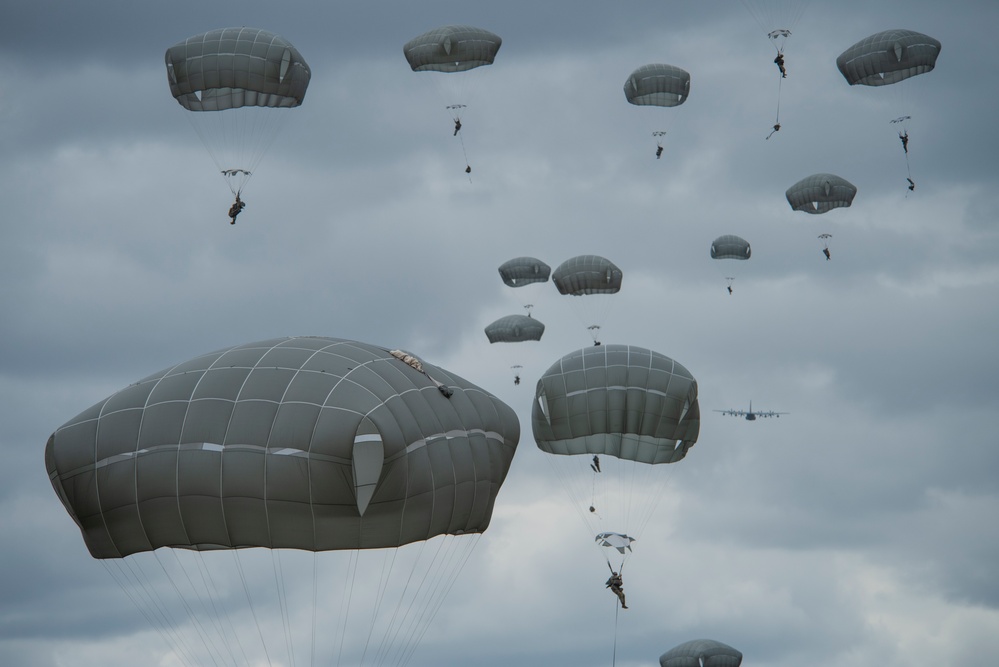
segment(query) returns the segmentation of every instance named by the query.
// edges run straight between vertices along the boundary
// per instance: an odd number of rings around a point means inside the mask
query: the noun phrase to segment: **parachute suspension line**
[[[313,569],[312,582],[312,622],[311,645],[311,653],[310,666],[315,667],[316,661],[316,635],[318,615],[317,613],[318,607],[318,592],[319,588],[318,581],[318,552],[312,552]],[[311,474],[310,476],[310,495],[311,493]]]
[[[136,575],[131,566],[131,558],[113,562],[109,559],[100,559],[101,564],[139,611],[159,633],[165,642],[177,652],[177,656],[184,665],[195,665],[190,649],[183,640],[181,635],[175,631],[176,624],[168,618],[169,613],[161,599],[153,594],[146,584],[146,579]],[[133,593],[132,588],[137,588],[141,594],[137,595]],[[118,569],[117,575],[112,566]]]
[[[376,600],[372,610],[372,615],[367,636],[359,664],[363,665],[375,628],[381,606],[388,588],[388,583],[391,577],[391,573],[394,567],[397,551],[393,551],[382,563],[382,569],[376,594]],[[423,545],[421,544],[420,548],[422,552]]]
[[[216,628],[231,658],[235,663],[235,653],[229,638],[230,636],[234,639],[242,654],[244,663],[249,663],[245,650],[233,623],[227,607],[223,606],[221,615],[216,601],[224,599],[219,593],[219,589],[202,553],[196,552],[197,556],[196,560],[204,591],[210,591],[209,598],[211,602],[212,610],[211,618],[217,619]],[[220,621],[223,616],[228,629],[228,634]]]
[[[241,584],[250,610],[252,615],[263,650],[267,666],[272,666],[273,664],[270,658],[263,631],[254,606],[248,583],[245,574],[239,554],[239,548],[231,551]]]
[[[214,664],[219,665],[215,652],[219,649],[209,639],[209,633],[205,628],[200,618],[188,602],[188,596],[183,593],[175,578],[161,558],[160,550],[153,550],[153,555],[173,588],[177,597],[181,602],[188,617],[194,626],[203,645],[208,652]],[[185,577],[191,590],[195,589],[186,570],[181,562],[177,553],[167,550],[174,558]]]
[[[388,626],[397,628],[387,643],[378,664],[389,664],[388,648],[396,654],[391,660],[391,664],[400,665],[406,664],[416,649],[456,578],[452,575],[449,581],[443,581],[444,577],[456,572],[454,562],[454,555],[461,541],[452,536],[444,535],[441,540],[430,561],[422,573],[418,584],[399,621],[395,622],[398,612],[393,617],[393,621]],[[411,590],[416,568],[413,568],[406,585],[406,591]],[[457,572],[462,568],[463,563],[457,567]],[[397,612],[404,607],[400,603]],[[403,638],[400,642],[398,638],[401,633]]]
[[[270,550],[272,566],[281,614],[285,637],[286,649],[289,660],[292,667],[296,664],[289,612],[280,551],[278,550]]]
[[[440,587],[437,601],[432,605],[427,607],[430,611],[427,620],[415,641],[411,643],[411,647],[404,659],[398,664],[403,665],[408,664],[430,626],[432,621],[436,616],[457,580],[457,574],[463,570],[479,541],[481,534],[476,534],[472,536],[468,536],[461,541],[468,545],[463,556],[458,556],[459,563],[454,571],[453,575],[444,587]]]
[[[350,606],[355,579],[358,556],[357,551],[351,551],[350,553],[346,576],[346,580],[343,589],[346,593],[341,595],[340,614],[338,622],[338,629],[336,637],[338,644],[338,653],[336,663],[338,666],[342,664],[343,652],[346,635],[347,618]]]

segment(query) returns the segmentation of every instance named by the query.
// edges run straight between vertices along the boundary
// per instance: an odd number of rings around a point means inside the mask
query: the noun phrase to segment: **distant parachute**
[[[495,321],[486,327],[485,332],[491,344],[501,342],[508,343],[531,341],[539,341],[544,333],[545,325],[539,321],[531,317],[517,314],[505,316]]]
[[[466,164],[466,173],[471,173],[464,141],[464,135],[460,133],[462,114],[469,103],[468,88],[472,72],[493,63],[503,41],[498,35],[484,29],[466,25],[445,25],[426,32],[408,41],[403,48],[405,58],[414,72],[431,72],[445,105],[455,124],[454,135],[460,139]]]
[[[302,105],[311,76],[310,68],[296,48],[284,38],[261,29],[234,27],[215,30],[189,37],[166,50],[165,61],[171,94],[187,110],[193,112],[188,117],[233,193],[239,194],[286,120],[282,110]]]
[[[360,613],[363,630],[343,622],[339,638],[313,635],[310,645],[338,639],[340,648],[358,637],[385,637],[378,651],[409,653],[421,633],[396,635],[409,607],[431,617],[440,604],[439,589],[414,599],[404,584],[409,577],[454,577],[454,553],[468,552],[468,538],[485,530],[520,437],[515,411],[486,392],[459,377],[402,352],[335,338],[300,337],[270,340],[227,348],[171,367],[131,385],[91,407],[53,432],[45,449],[45,462],[52,486],[81,531],[92,557],[106,561],[123,587],[144,600],[160,588],[142,580],[142,556],[178,562],[187,571],[173,582],[201,581],[170,626],[198,622],[206,654],[188,657],[184,664],[212,664],[204,655],[225,656],[238,629],[219,624],[218,607],[243,598],[233,614],[258,616],[258,585],[276,584],[284,612],[292,584],[277,575],[298,552],[310,552],[307,563],[288,570],[322,576],[319,564],[347,566],[346,586],[363,579],[358,567],[369,564],[376,569],[414,559],[400,586],[396,622],[372,626],[373,613]],[[205,583],[205,573],[222,564],[221,579],[239,571],[246,594],[222,591],[222,580]],[[404,546],[432,539],[452,555],[427,558],[421,545]],[[150,615],[161,619],[173,605],[157,599],[149,601]],[[316,590],[346,585],[314,581],[306,597],[316,609]],[[271,576],[243,576],[258,561],[263,556]],[[290,634],[304,630],[285,617],[283,625]],[[346,605],[350,591],[335,589]],[[214,664],[246,661],[225,657]],[[375,599],[374,589],[357,598]],[[341,552],[318,558],[314,552]]]
[[[531,257],[517,257],[501,264],[498,270],[503,282],[509,287],[520,287],[533,283],[548,282],[551,272],[550,266],[538,259]]]
[[[857,188],[850,182],[836,175],[825,173],[817,173],[803,179],[786,190],[786,197],[788,202],[793,210],[814,214],[821,214],[837,208],[850,206],[857,192]]]
[[[751,254],[751,245],[744,239],[735,235],[722,235],[715,239],[711,245],[710,254],[713,259],[727,259],[746,260],[750,258]]]
[[[689,95],[690,85],[690,74],[681,68],[672,65],[655,63],[641,66],[631,73],[624,84],[624,93],[628,103],[639,106],[675,107],[684,103]],[[657,139],[657,158],[662,155],[663,139],[671,123],[670,114],[664,114],[658,117],[652,133]]]
[[[574,298],[570,302],[578,318],[591,334],[594,342],[598,344],[600,328],[605,320],[612,301],[608,298],[619,291],[622,283],[623,273],[614,263],[607,259],[596,255],[581,255],[569,259],[558,266],[552,274],[551,279],[560,294],[573,297],[583,297],[578,300]]]
[[[721,260],[726,259],[743,260],[748,260],[751,255],[751,248],[749,243],[744,239],[735,235],[722,235],[715,239],[711,244],[710,253],[712,259]],[[728,286],[729,295],[733,293],[733,289],[732,284],[735,278],[734,274],[725,276]],[[734,273],[727,269],[725,273]]]
[[[426,32],[408,41],[404,46],[404,54],[413,71],[418,72],[443,72],[448,73],[463,72],[482,66],[492,64],[502,44],[502,39],[497,35],[487,30],[465,25],[445,25]]]
[[[648,64],[640,67],[631,73],[625,83],[624,90],[627,101],[633,105],[646,106],[673,107],[683,104],[689,95],[690,85],[690,74],[681,68],[665,64]]]
[[[909,158],[909,122],[911,118],[908,98],[910,84],[908,80],[933,70],[942,45],[933,37],[914,31],[902,29],[895,29],[877,33],[858,42],[843,52],[836,60],[837,67],[851,86],[858,85],[880,88],[887,86],[892,91],[893,105],[891,124],[899,128],[898,136],[901,141],[906,163],[908,190],[915,190]]]
[[[599,544],[605,542],[601,534],[640,537],[656,507],[669,476],[666,465],[682,460],[698,438],[700,420],[696,380],[684,366],[664,355],[641,347],[609,344],[568,353],[552,365],[538,381],[532,412],[532,428],[537,447],[551,456],[546,457],[566,491],[573,506]]]
[[[836,60],[837,67],[850,85],[881,86],[890,85],[933,70],[942,44],[934,38],[914,31],[899,29],[880,32],[863,39],[844,51]]]
[[[707,639],[699,639],[683,643],[664,653],[660,658],[660,667],[740,667],[743,656],[741,652],[734,648],[718,641]]]
[[[608,259],[594,255],[580,255],[567,260],[557,267],[552,276],[552,280],[560,294],[575,296],[599,294],[614,294],[620,290],[623,276],[621,270]]]

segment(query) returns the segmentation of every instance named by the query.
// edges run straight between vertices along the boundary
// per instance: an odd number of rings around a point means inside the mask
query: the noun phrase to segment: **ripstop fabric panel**
[[[580,255],[567,260],[557,267],[552,275],[552,280],[560,294],[577,296],[589,294],[608,294],[617,293],[621,287],[623,275],[621,271],[614,263],[607,259],[596,255]]]
[[[413,71],[460,72],[486,65],[492,64],[502,44],[502,39],[497,35],[487,30],[466,25],[445,25],[426,32],[412,39],[403,46],[404,54]]]
[[[835,208],[846,207],[850,206],[857,192],[856,186],[841,177],[826,173],[817,173],[803,179],[790,187],[786,192],[786,198],[793,210],[816,214],[824,213]]]
[[[735,235],[721,235],[712,242],[710,252],[712,258],[717,259],[729,259],[746,260],[750,258],[751,254],[751,245],[744,239]]]
[[[501,278],[506,285],[512,287],[521,287],[528,284],[548,281],[551,273],[550,266],[538,259],[531,257],[518,257],[503,263],[498,269]]]
[[[171,93],[180,104],[190,111],[219,111],[244,107],[295,107],[302,104],[311,76],[310,68],[296,48],[284,38],[264,30],[243,27],[219,29],[193,36],[167,49],[165,59]]]
[[[502,317],[489,325],[484,329],[490,343],[505,342],[509,343],[529,341],[539,341],[544,333],[545,325],[532,317],[515,314]]]
[[[736,649],[721,642],[708,639],[698,639],[689,641],[679,645],[663,654],[660,658],[660,667],[740,667],[744,655]]]
[[[45,463],[55,491],[80,528],[94,558],[116,558],[165,546],[198,549],[259,547],[319,550],[391,547],[444,534],[480,533],[488,526],[497,493],[507,473],[519,439],[520,425],[513,410],[490,394],[463,379],[424,362],[422,372],[377,346],[320,336],[269,340],[220,350],[153,375],[118,392],[55,430],[46,445]],[[435,382],[445,383],[452,393],[448,398]]]
[[[836,63],[839,70],[850,85],[882,86],[897,83],[908,78],[932,71],[941,49],[941,42],[927,35],[906,29],[894,29],[877,33],[859,41],[837,57]]]
[[[532,413],[533,434],[538,447],[548,453],[562,455],[603,454],[648,464],[670,463],[681,460],[697,439],[699,431],[699,411],[696,381],[687,369],[665,355],[641,347],[611,344],[585,348],[568,354],[551,366],[538,381]]]
[[[647,105],[665,107],[679,106],[685,102],[689,94],[690,84],[690,74],[681,68],[665,64],[648,64],[640,67],[630,74],[624,85],[624,91],[627,101],[632,104],[642,106]]]

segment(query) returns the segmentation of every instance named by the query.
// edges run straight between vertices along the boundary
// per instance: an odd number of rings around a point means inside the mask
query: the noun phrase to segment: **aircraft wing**
[[[715,412],[719,412],[726,416],[734,416],[741,417],[746,415],[747,413],[743,411],[739,410],[717,410],[716,408]]]
[[[790,414],[786,412],[765,411],[755,413],[757,417],[764,418],[774,417],[778,417],[781,415]]]

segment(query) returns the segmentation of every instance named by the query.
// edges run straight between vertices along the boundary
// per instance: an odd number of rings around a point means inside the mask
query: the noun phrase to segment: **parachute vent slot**
[[[355,436],[352,454],[352,468],[356,502],[359,515],[363,516],[376,490],[384,462],[384,447],[381,437],[376,434],[359,434]]]
[[[279,81],[283,83],[287,75],[291,65],[292,55],[290,49],[285,49],[282,55],[279,76]]]

